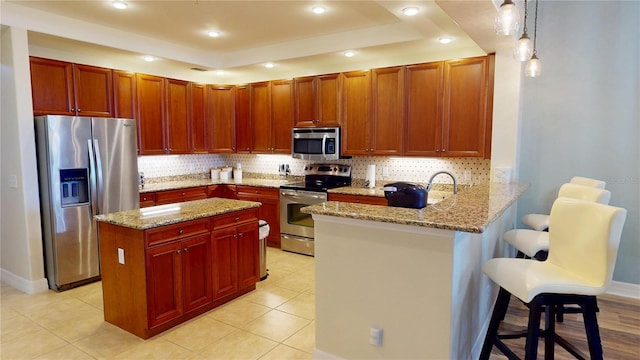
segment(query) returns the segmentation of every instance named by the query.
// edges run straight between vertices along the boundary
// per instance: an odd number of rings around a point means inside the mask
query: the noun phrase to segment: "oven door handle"
[[[307,198],[315,199],[324,200],[326,196],[322,195],[316,195],[308,194],[300,195],[282,192],[281,191],[281,195],[284,197],[290,198],[293,199],[299,199],[304,198],[309,199]]]

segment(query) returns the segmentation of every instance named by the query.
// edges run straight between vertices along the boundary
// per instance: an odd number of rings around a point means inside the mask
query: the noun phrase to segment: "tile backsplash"
[[[351,159],[343,159],[333,162],[352,165],[352,178],[364,180],[368,165],[376,165],[376,182],[388,180],[398,180],[416,182],[427,182],[430,176],[437,171],[444,170],[451,172],[456,176],[460,184],[481,184],[489,181],[490,169],[490,160],[471,158],[426,158],[404,157],[355,157]],[[192,155],[178,155],[142,156],[138,157],[138,169],[149,178],[204,173],[208,173],[210,168],[227,166],[236,167],[239,162],[245,172],[277,175],[279,164],[290,164],[291,175],[304,176],[304,165],[317,162],[295,159],[288,155],[219,154],[194,154]],[[438,183],[452,183],[451,179],[447,176],[440,175],[434,181]],[[471,181],[465,180],[465,171],[470,171]],[[383,176],[383,171],[385,167],[388,172],[387,176]]]

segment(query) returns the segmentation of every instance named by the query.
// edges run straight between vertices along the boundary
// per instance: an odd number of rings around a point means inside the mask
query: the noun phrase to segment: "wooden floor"
[[[640,359],[640,300],[610,295],[597,296],[598,305],[600,310],[597,316],[605,359]],[[565,314],[564,323],[556,323],[556,332],[573,344],[588,357],[588,348],[581,314]],[[500,332],[516,332],[526,329],[528,318],[528,309],[519,300],[512,297],[506,318],[501,325]],[[524,338],[504,341],[519,356],[524,358]],[[574,359],[574,357],[556,344],[555,349],[555,358],[560,360],[565,359]],[[493,347],[491,359],[502,359],[506,358],[499,350]],[[539,343],[538,352],[538,359],[544,358],[544,339]],[[544,327],[544,320],[540,326]]]

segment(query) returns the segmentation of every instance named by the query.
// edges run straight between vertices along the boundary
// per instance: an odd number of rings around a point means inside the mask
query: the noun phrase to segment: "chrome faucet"
[[[457,185],[457,180],[455,176],[450,172],[446,171],[439,171],[432,175],[428,182],[427,189],[427,191],[430,191],[434,179],[437,175],[442,174],[446,174],[450,176],[452,178],[454,187],[452,192],[456,195],[458,190]]]

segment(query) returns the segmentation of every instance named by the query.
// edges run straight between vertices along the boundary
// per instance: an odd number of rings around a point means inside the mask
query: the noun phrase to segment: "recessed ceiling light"
[[[155,61],[156,58],[152,56],[148,55],[146,55],[143,57],[144,61],[151,62]]]
[[[321,6],[314,6],[310,9],[316,14],[322,14],[326,12],[326,8],[325,8]]]
[[[408,8],[403,8],[402,11],[405,15],[409,16],[413,16],[417,14],[419,12],[419,8],[415,7],[406,7]]]
[[[216,75],[224,75],[225,71],[224,73],[224,70],[217,70],[216,73]]]
[[[208,31],[207,34],[208,36],[213,37],[218,37],[222,34],[218,31],[211,30],[213,31]]]
[[[343,51],[343,55],[347,57],[352,57],[356,54],[355,51],[349,50],[344,52]]]
[[[128,6],[129,5],[125,2],[121,1],[114,1],[113,0],[112,5],[114,8],[122,10],[127,8]]]
[[[269,62],[263,65],[267,68],[272,68],[276,65],[273,63]]]
[[[453,40],[453,38],[449,37],[441,37],[437,40],[442,44],[448,44],[452,42]]]

